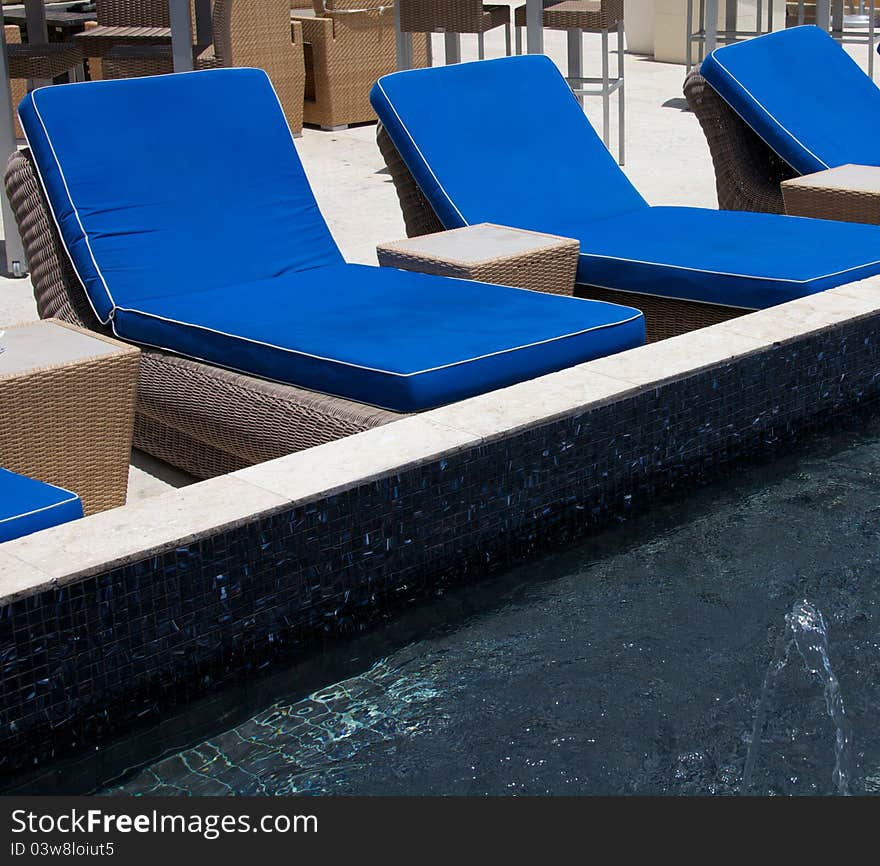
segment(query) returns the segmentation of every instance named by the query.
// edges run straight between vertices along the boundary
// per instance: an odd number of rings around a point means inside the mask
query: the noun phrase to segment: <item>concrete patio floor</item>
[[[643,56],[625,55],[626,92],[626,173],[649,203],[717,208],[713,171],[708,150],[695,116],[686,110],[682,89],[686,69],[679,65],[658,63]],[[375,244],[406,236],[396,194],[375,143],[375,125],[369,124],[333,133],[307,129],[296,143],[320,206],[345,257],[352,262],[376,264]],[[190,479],[147,456],[135,453],[130,477],[129,501],[142,499],[186,483]],[[0,279],[0,327],[37,318],[29,280]],[[564,71],[566,64],[566,34],[545,31],[545,51]],[[585,75],[599,74],[599,36],[585,36]],[[487,57],[502,56],[504,48],[502,29],[487,34],[486,47]],[[591,98],[586,101],[586,111],[597,130],[601,125],[601,99]],[[476,36],[463,36],[462,60],[476,60]],[[846,46],[862,68],[867,68],[865,46]],[[443,37],[433,37],[435,65],[443,62]],[[562,150],[547,157],[568,160],[576,168],[580,155]],[[612,97],[612,152],[616,154],[616,99]],[[240,255],[253,255],[252,250],[241,250]]]

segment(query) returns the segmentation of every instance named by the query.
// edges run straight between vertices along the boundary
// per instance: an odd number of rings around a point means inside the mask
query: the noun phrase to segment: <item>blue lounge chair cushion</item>
[[[765,308],[880,272],[880,234],[875,226],[764,214],[677,207],[653,207],[586,224],[578,233],[585,250],[579,258],[578,283],[752,309]]]
[[[703,61],[701,72],[705,79],[757,134],[783,159],[802,175],[846,164],[880,165],[880,91],[849,55],[831,36],[815,26],[802,26],[717,48]]]
[[[370,101],[430,203],[446,228],[489,222],[553,233],[555,227],[648,207],[585,119],[581,107],[555,65],[544,55],[530,55],[442,67],[408,71],[382,77],[373,87]]]
[[[880,227],[793,218],[775,215],[647,206],[601,143],[553,62],[542,56],[525,56],[391,74],[380,79],[371,92],[372,104],[422,191],[447,228],[486,221],[576,238],[582,244],[577,282],[607,288],[754,309],[767,307],[880,272]]]
[[[22,101],[18,112],[63,240],[97,315],[106,324],[116,305],[131,306],[141,300],[165,294],[258,281],[279,274],[343,262],[311,192],[275,94],[264,71],[241,69],[175,76],[159,76],[135,81],[113,80],[36,89]],[[248,111],[230,111],[229,105],[248,105]]]
[[[227,69],[183,75],[60,86],[33,91],[21,104],[21,118],[63,240],[97,314],[122,338],[176,352],[232,369],[403,412],[415,411],[487,391],[639,344],[645,340],[642,314],[628,307],[344,263],[315,202],[278,101],[264,71]],[[248,112],[229,111],[229,105],[247,104]]]
[[[8,471],[0,467],[0,544],[41,530],[83,517],[82,503],[77,495],[61,488]]]
[[[292,381],[304,387],[402,411],[413,411],[459,399],[639,345],[644,341],[645,322],[640,311],[620,306],[395,270],[356,265],[343,265],[281,276],[266,282],[142,301],[137,309],[116,308],[117,329],[136,342],[163,347],[270,379]],[[295,306],[284,303],[291,296],[298,298]]]

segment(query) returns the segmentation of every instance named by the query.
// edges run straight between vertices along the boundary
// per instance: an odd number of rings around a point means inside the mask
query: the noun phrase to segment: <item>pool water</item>
[[[95,789],[112,794],[739,794],[764,678],[794,604],[807,599],[825,618],[828,652],[851,731],[849,789],[856,794],[880,790],[880,419],[862,419],[853,429],[825,435],[773,463],[741,471],[728,481],[677,500],[570,548],[493,578],[454,588],[393,618],[388,625],[257,683],[234,688],[100,754],[48,772],[28,790]],[[751,794],[835,794],[835,727],[827,712],[823,687],[795,652],[764,695],[764,722],[752,753]]]

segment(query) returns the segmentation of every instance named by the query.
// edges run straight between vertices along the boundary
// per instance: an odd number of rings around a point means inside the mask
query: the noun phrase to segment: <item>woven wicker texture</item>
[[[195,49],[194,68],[199,69],[234,66],[262,68],[268,73],[277,92],[289,124],[294,133],[301,132],[303,121],[303,99],[305,76],[301,37],[292,42],[289,36],[289,0],[214,0],[212,16],[213,46]],[[87,38],[103,56],[103,73],[105,78],[126,78],[169,73],[173,71],[169,30],[159,28],[140,28],[140,36],[116,42],[112,47],[100,49],[101,44],[113,42],[114,35],[133,29],[116,26],[109,29],[105,40],[98,31],[92,31]]]
[[[566,0],[543,9],[543,25],[546,29],[563,30],[580,30],[588,32],[615,29],[620,21],[624,19],[623,0],[603,0]],[[514,13],[514,22],[517,27],[526,27],[526,6],[519,6]]]
[[[547,245],[521,254],[493,258],[472,264],[440,260],[436,257],[429,257],[407,248],[406,241],[380,245],[377,249],[378,260],[381,266],[501,285],[511,286],[554,294],[569,295],[573,293],[580,246],[578,241],[534,234],[535,238],[547,240]]]
[[[401,418],[400,414],[239,374],[146,348],[141,354],[135,439],[135,446],[195,476],[205,478],[359,432]],[[59,238],[34,170],[28,150],[11,155],[6,172],[6,187],[23,240],[40,317],[58,317],[93,331],[101,331]]]
[[[438,32],[469,34],[482,33],[511,22],[509,6],[483,4],[482,0],[399,0],[401,28],[403,32],[423,33]]]
[[[742,315],[750,310],[687,301],[675,300],[659,296],[646,295],[579,285],[575,289],[575,295],[631,306],[643,311],[646,317],[647,339],[652,342]],[[409,237],[442,231],[443,227],[413,178],[407,167],[381,123],[377,131],[377,142],[395,186]]]
[[[379,0],[358,0],[360,9],[377,6],[358,12],[337,9],[329,10],[320,17],[294,17],[293,39],[297,38],[296,26],[301,25],[306,75],[304,117],[306,123],[329,128],[377,120],[369,100],[369,93],[377,78],[396,70],[396,44],[393,9],[387,6],[380,8]],[[426,45],[414,45],[414,66],[421,67],[427,64]]]
[[[782,189],[786,214],[822,219],[871,224],[880,224],[880,193],[864,190],[832,189],[820,185],[810,186],[800,183],[793,185],[782,183]]]
[[[169,3],[165,0],[96,0],[96,18],[100,25],[128,27],[170,27]]]
[[[8,62],[10,78],[21,79],[52,79],[73,69],[83,62],[84,56],[78,46],[67,42],[36,44],[12,44],[8,46]]]
[[[445,227],[437,216],[429,202],[418,186],[383,125],[377,124],[377,144],[391,176],[399,201],[408,237],[416,237],[443,231]]]
[[[780,184],[785,180],[797,176],[796,172],[773,152],[738,116],[695,69],[685,79],[684,92],[689,106],[698,119],[707,140],[715,171],[718,200],[720,209],[774,213],[784,213],[784,205]]]
[[[629,306],[640,310],[644,313],[646,324],[646,342],[655,342],[735,318],[754,311],[749,309],[737,308],[668,298],[660,296],[613,290],[584,285],[577,285],[576,296]]]
[[[138,369],[139,350],[94,333],[96,338],[116,344],[120,351],[113,354],[35,370],[17,375],[0,376],[0,415],[5,421],[0,427],[0,465],[12,471],[69,489],[80,496],[87,515],[125,504],[127,488]]]

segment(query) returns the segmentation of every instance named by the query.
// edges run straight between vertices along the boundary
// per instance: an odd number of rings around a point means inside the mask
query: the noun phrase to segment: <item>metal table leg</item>
[[[737,0],[726,0],[725,9],[725,28],[728,33],[733,33],[737,31],[737,12],[738,4]]]
[[[569,82],[575,82],[574,86],[578,88],[582,86],[579,80],[583,78],[583,33],[579,30],[571,30],[567,31],[568,73]],[[583,108],[584,103],[584,97],[583,93],[578,93],[577,98]]]
[[[446,65],[456,64],[461,62],[461,38],[459,34],[453,33],[446,33],[444,37],[445,45]]]
[[[0,27],[0,151],[4,166],[6,160],[17,148],[14,131],[14,107],[11,100],[8,71],[8,62],[4,27]],[[23,276],[27,270],[23,246],[7,196],[4,190],[0,196],[2,203],[2,219],[5,237],[6,261],[6,272],[15,276]]]
[[[172,38],[172,45],[173,67],[175,72],[193,71],[192,43],[192,16],[189,0],[168,0]]]
[[[527,40],[526,51],[530,54],[540,54],[544,53],[543,37],[543,0],[527,0]]]
[[[25,10],[26,16],[27,42],[33,45],[43,45],[49,42],[44,3],[40,0],[26,0]],[[40,79],[29,82],[29,89],[44,86],[51,84],[51,80]]]
[[[718,14],[718,0],[706,0],[705,5],[705,53],[708,54],[715,50],[717,46]],[[732,3],[732,0],[728,0],[728,4]]]
[[[403,33],[401,29],[400,10],[400,2],[396,2],[394,6],[395,36],[396,40],[396,66],[398,70],[404,70],[412,68],[413,64],[413,52],[412,33]],[[430,33],[427,38],[430,40]]]
[[[213,40],[212,13],[212,0],[195,0],[195,9],[196,41],[198,45],[203,46],[209,45]]]

